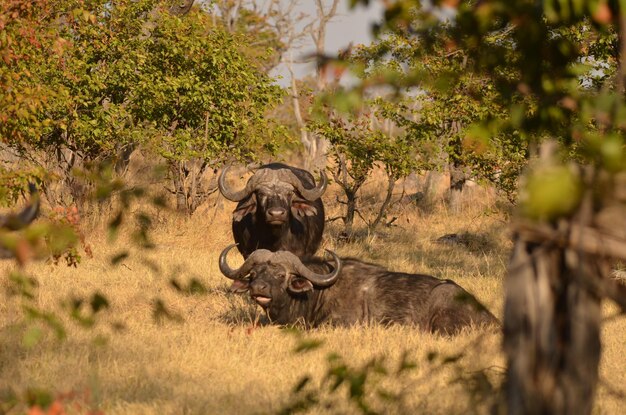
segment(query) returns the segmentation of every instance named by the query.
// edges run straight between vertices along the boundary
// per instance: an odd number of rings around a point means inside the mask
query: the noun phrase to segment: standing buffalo
[[[326,189],[327,179],[322,170],[320,182],[316,187],[313,176],[307,171],[279,163],[273,163],[260,167],[248,181],[244,189],[236,191],[228,188],[225,180],[227,168],[222,171],[218,181],[219,190],[225,198],[238,203],[233,213],[232,227],[234,238],[242,255],[246,258],[257,249],[267,249],[271,251],[286,250],[300,257],[313,256],[321,243],[325,220],[323,203],[320,198]]]
[[[6,215],[0,215],[0,229],[3,230],[13,231],[22,229],[32,222],[38,214],[40,206],[39,196],[38,195],[35,187],[33,184],[29,184],[29,188],[31,195],[31,199],[27,206],[23,210],[18,213],[10,213]],[[12,258],[16,255],[12,250],[0,245],[0,258]]]
[[[266,312],[272,321],[279,324],[290,324],[301,323],[308,327],[315,327],[325,323],[344,326],[359,323],[403,324],[414,325],[428,332],[451,335],[466,327],[473,325],[499,325],[499,321],[470,294],[451,280],[442,280],[427,275],[392,272],[382,267],[350,258],[341,259],[330,250],[335,265],[318,258],[301,259],[287,251],[271,252],[267,250],[258,250],[249,256],[239,269],[232,269],[227,265],[226,257],[233,244],[222,251],[219,263],[221,272],[227,277],[240,282],[232,288],[238,292],[249,291],[250,295]]]

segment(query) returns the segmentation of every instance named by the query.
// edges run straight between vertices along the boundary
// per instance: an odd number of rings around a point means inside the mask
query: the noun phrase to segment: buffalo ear
[[[247,280],[233,280],[233,282],[229,289],[230,292],[237,293],[239,294],[248,291],[249,287],[249,281]]]
[[[309,202],[301,200],[294,200],[291,207],[292,215],[296,218],[302,218],[306,216],[314,216],[318,214],[317,208],[310,204]]]
[[[257,205],[256,202],[256,198],[254,194],[246,202],[237,208],[233,212],[233,221],[238,222],[242,220],[245,216],[251,213],[255,213]]]
[[[294,276],[289,279],[288,288],[290,292],[297,293],[301,293],[312,290],[313,286],[311,282],[303,277],[298,276]]]

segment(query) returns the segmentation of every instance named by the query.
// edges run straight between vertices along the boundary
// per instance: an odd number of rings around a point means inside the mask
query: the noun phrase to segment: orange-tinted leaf
[[[613,17],[609,5],[605,2],[600,2],[597,6],[596,10],[592,13],[592,17],[594,21],[600,24],[607,24],[611,22]]]

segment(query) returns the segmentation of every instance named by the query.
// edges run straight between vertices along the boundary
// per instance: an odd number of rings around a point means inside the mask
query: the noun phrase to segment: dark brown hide
[[[220,190],[225,197],[231,200],[240,199],[233,213],[232,232],[240,252],[246,259],[255,249],[267,249],[271,251],[285,250],[292,252],[300,257],[313,256],[321,243],[325,220],[323,203],[320,197],[310,200],[301,194],[297,187],[301,187],[303,193],[317,188],[313,176],[305,170],[278,163],[261,166],[249,180],[244,190],[232,191],[226,188],[220,176]],[[317,193],[321,194],[325,189],[326,180],[324,175],[323,182]]]
[[[285,325],[301,323],[308,327],[315,327],[325,323],[342,326],[364,323],[397,324],[414,325],[425,331],[447,335],[455,334],[465,327],[476,325],[499,325],[498,320],[468,292],[451,280],[441,280],[428,275],[391,272],[382,267],[352,258],[340,259],[341,269],[333,285],[324,288],[315,285],[295,272],[293,265],[285,261],[283,254],[281,258],[264,256],[262,260],[247,262],[245,275],[236,275],[241,279],[247,277],[238,288],[239,292],[248,291],[254,300],[265,309],[272,322]],[[334,265],[318,257],[300,261],[310,270],[319,274],[327,274],[333,271]],[[254,254],[248,258],[255,259]]]

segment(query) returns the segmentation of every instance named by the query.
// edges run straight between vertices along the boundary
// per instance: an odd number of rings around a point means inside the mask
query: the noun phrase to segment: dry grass
[[[467,332],[451,339],[429,335],[408,327],[381,327],[325,328],[304,333],[303,337],[323,340],[321,348],[305,353],[293,353],[299,338],[288,331],[269,325],[253,326],[260,311],[244,297],[227,293],[228,281],[219,273],[217,259],[220,251],[231,242],[229,223],[230,202],[223,208],[206,207],[189,220],[165,215],[155,232],[156,250],[144,253],[131,249],[132,255],[114,268],[108,262],[115,253],[127,248],[126,243],[107,244],[105,232],[96,229],[87,235],[95,255],[76,268],[38,264],[29,265],[25,272],[38,278],[37,304],[44,309],[61,310],[60,300],[87,296],[97,290],[109,297],[111,308],[91,331],[66,321],[69,339],[59,342],[50,333],[32,349],[20,345],[25,328],[16,297],[7,297],[0,302],[0,391],[10,388],[20,393],[33,386],[59,392],[75,392],[65,402],[92,408],[98,408],[108,414],[156,414],[271,413],[294,401],[292,389],[305,374],[312,377],[310,388],[328,390],[323,380],[328,368],[327,355],[335,351],[352,367],[359,367],[374,356],[383,357],[389,370],[393,370],[405,351],[417,367],[399,376],[373,375],[367,397],[374,409],[387,413],[421,413],[438,414],[485,413],[495,396],[480,375],[497,386],[501,381],[505,361],[499,350],[500,334],[488,332]],[[502,286],[509,246],[505,216],[493,209],[493,197],[478,191],[460,215],[449,214],[443,206],[433,206],[429,213],[413,205],[396,205],[397,226],[369,235],[364,229],[352,243],[338,244],[339,222],[330,224],[323,245],[341,254],[377,262],[396,270],[428,273],[457,281],[480,299],[500,318],[503,303]],[[603,326],[602,386],[598,395],[595,414],[619,414],[625,403],[617,395],[624,392],[626,373],[623,356],[626,333],[626,319],[613,318]],[[324,392],[321,405],[311,409],[310,413],[355,413],[357,408],[346,401],[346,389],[333,394]],[[182,324],[166,320],[157,325],[152,317],[154,300],[161,298],[171,312],[184,318]],[[174,277],[184,285],[196,277],[208,290],[196,295],[177,293],[169,282]],[[467,241],[461,246],[434,243],[439,236],[462,232]],[[400,395],[390,403],[376,396],[377,386]],[[329,217],[340,212],[333,194],[326,195]],[[5,263],[0,270],[2,290],[9,284],[6,275],[11,266]],[[455,363],[440,365],[444,356],[464,355]],[[111,328],[117,323],[124,323],[122,332]],[[607,305],[607,316],[617,311]],[[438,353],[431,362],[426,357],[431,353]]]

